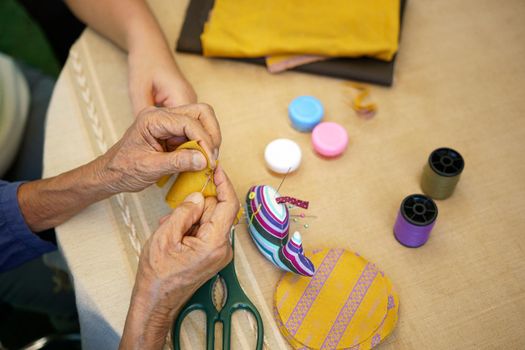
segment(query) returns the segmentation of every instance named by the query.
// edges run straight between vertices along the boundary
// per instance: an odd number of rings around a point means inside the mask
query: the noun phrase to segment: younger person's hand
[[[134,113],[136,115],[145,108],[150,106],[169,107],[176,107],[197,102],[197,96],[193,88],[184,76],[176,64],[172,54],[165,43],[160,42],[155,45],[144,42],[129,50],[128,61],[129,70],[128,77],[129,91]]]

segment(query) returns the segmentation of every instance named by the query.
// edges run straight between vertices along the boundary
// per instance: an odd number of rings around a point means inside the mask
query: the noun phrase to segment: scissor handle
[[[262,350],[264,333],[264,328],[262,319],[256,307],[247,296],[240,285],[236,274],[234,260],[233,260],[224,268],[218,274],[224,281],[227,287],[227,297],[224,305],[219,314],[219,319],[223,324],[223,350],[230,350],[231,334],[231,319],[234,312],[240,309],[243,309],[249,312],[255,317],[257,325],[257,341],[256,350]]]
[[[172,342],[175,350],[181,350],[180,337],[182,324],[187,315],[194,311],[199,310],[203,311],[205,313],[206,321],[206,350],[214,350],[215,337],[215,324],[218,319],[218,314],[212,301],[213,286],[218,277],[217,274],[197,290],[197,291],[183,307],[176,319],[172,329]]]
[[[227,312],[227,315],[222,315],[223,321],[223,350],[230,350],[231,342],[231,328],[232,316],[236,311],[241,309],[250,312],[255,318],[257,326],[257,335],[256,350],[263,350],[264,331],[264,327],[262,319],[258,311],[252,303],[247,299],[243,302],[238,302],[234,304],[229,308],[221,310],[221,315],[223,310]]]
[[[244,292],[237,278],[235,270],[234,259],[232,259],[229,264],[207,282],[200,288],[196,292],[185,305],[176,319],[172,331],[174,350],[181,350],[180,339],[181,327],[184,319],[188,314],[196,310],[203,310],[206,316],[206,350],[214,350],[215,338],[215,323],[220,321],[223,325],[223,350],[230,350],[231,342],[231,321],[233,313],[240,309],[243,309],[249,312],[255,317],[257,325],[257,337],[256,350],[263,350],[264,328],[262,319],[257,309]],[[213,303],[213,288],[219,276],[224,280],[227,290],[226,297],[226,301],[219,313]],[[232,248],[234,247],[234,230],[233,227],[230,233]]]

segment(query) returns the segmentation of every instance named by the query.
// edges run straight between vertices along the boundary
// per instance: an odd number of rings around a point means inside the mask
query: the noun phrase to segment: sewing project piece
[[[256,246],[263,255],[276,266],[284,270],[305,276],[311,276],[315,273],[315,268],[311,261],[305,256],[302,246],[302,239],[299,232],[295,232],[290,240],[288,240],[289,232],[289,213],[286,205],[277,203],[276,198],[280,196],[271,186],[263,185],[250,187],[246,197],[246,217],[248,225],[248,230]]]
[[[197,141],[189,141],[177,147],[177,150],[186,149],[198,150],[205,156],[207,163],[206,168],[200,171],[180,173],[171,187],[166,196],[166,201],[170,207],[175,208],[190,194],[194,192],[202,192],[204,197],[216,196],[216,187],[214,183],[213,172],[210,165],[210,161],[206,153],[198,143]],[[166,177],[158,181],[157,184],[162,187],[167,181]]]
[[[279,281],[274,294],[274,316],[281,332],[294,349],[356,349],[363,350],[370,349],[382,342],[394,329],[398,319],[399,298],[389,278],[372,263],[355,253],[342,249],[313,250],[309,255],[318,269],[312,278],[304,278],[287,272]]]

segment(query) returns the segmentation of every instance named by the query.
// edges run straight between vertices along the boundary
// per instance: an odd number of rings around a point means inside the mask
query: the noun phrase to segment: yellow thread
[[[250,224],[252,224],[254,216],[259,212],[261,207],[261,203],[259,203],[259,204],[256,211],[252,213],[250,220]]]
[[[244,211],[241,204],[235,219],[233,225],[237,225],[242,218],[243,218],[244,215]]]
[[[363,85],[354,83],[348,83],[349,87],[356,89],[358,92],[354,98],[352,102],[352,107],[358,115],[363,117],[370,118],[374,116],[377,111],[377,107],[376,103],[370,102],[372,103],[366,103],[362,102],[371,94],[369,88]]]

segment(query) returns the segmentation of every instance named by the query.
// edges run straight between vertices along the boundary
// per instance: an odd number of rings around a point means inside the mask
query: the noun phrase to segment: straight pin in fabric
[[[278,193],[285,180],[287,176],[290,172],[292,168],[290,167],[289,167],[279,186],[278,187],[276,192]]]
[[[210,173],[210,176],[209,174],[206,182],[200,192],[202,193],[205,189],[209,183],[210,180],[212,175]]]

